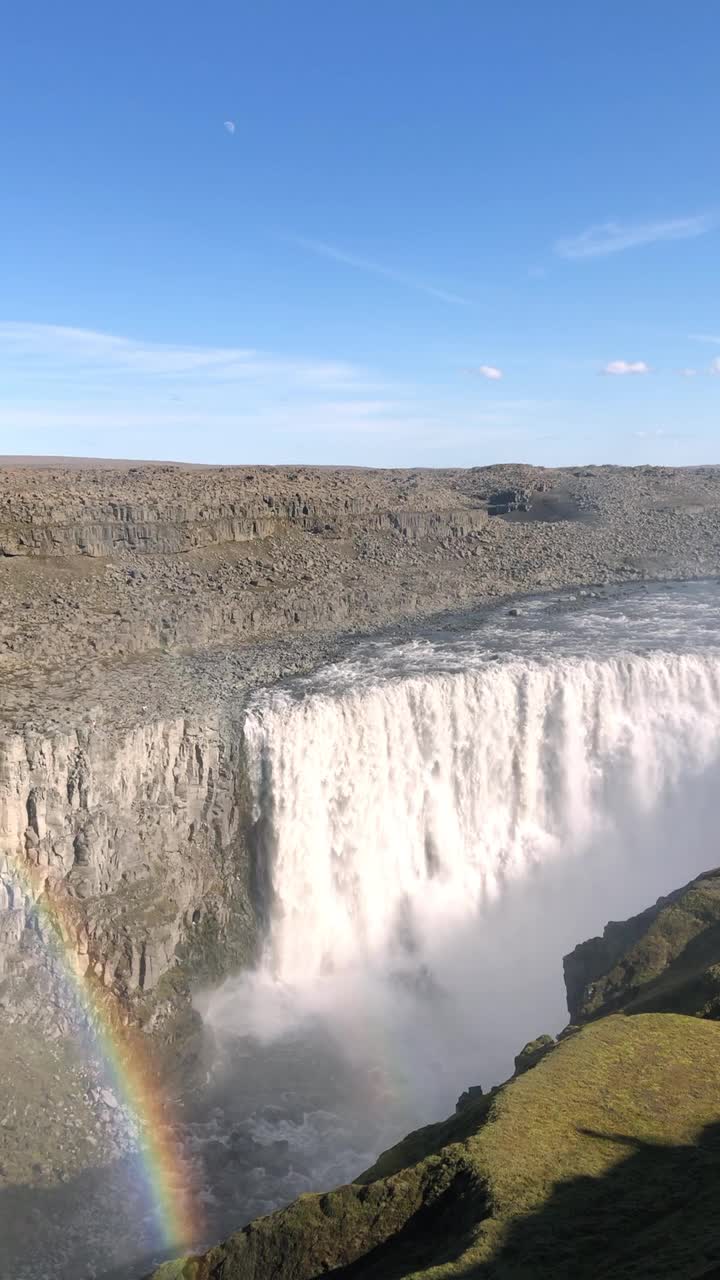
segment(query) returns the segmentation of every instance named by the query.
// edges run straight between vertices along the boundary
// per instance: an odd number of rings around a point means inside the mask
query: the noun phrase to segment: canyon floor
[[[136,1027],[187,1088],[198,1022],[188,1002],[192,986],[253,962],[262,930],[262,882],[243,758],[243,706],[251,688],[313,669],[342,652],[350,637],[381,631],[407,638],[419,624],[506,600],[508,610],[521,610],[527,593],[563,590],[589,596],[622,585],[720,574],[720,469],[583,467],[550,470],[518,465],[439,471],[381,471],[323,468],[193,468],[167,464],[0,460],[0,1074],[38,1097],[20,1095],[26,1116],[53,1108],[60,1076],[66,1083],[51,1126],[37,1121],[34,1160],[28,1161],[21,1124],[9,1112],[0,1125],[0,1187],[50,1188],[92,1160],[83,1135],[89,1133],[102,1152],[123,1153],[113,1116],[118,1106],[82,1061],[64,1064],[68,1036],[76,1034],[79,1014],[63,968],[91,986],[109,1019]],[[63,966],[49,946],[59,942]]]

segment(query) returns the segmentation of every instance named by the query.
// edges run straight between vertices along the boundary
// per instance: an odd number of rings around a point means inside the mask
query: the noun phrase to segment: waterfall
[[[271,921],[264,964],[280,982],[309,987],[324,976],[350,968],[390,967],[422,956],[536,869],[595,849],[599,858],[664,813],[679,787],[701,777],[720,757],[720,659],[714,654],[656,654],[486,662],[474,670],[422,673],[342,690],[263,694],[247,715],[246,739],[257,818],[262,818],[263,854],[269,861],[272,891]],[[636,855],[632,846],[622,852],[628,865]],[[686,880],[699,868],[688,865]]]
[[[228,981],[201,1002],[200,1009],[219,1042],[239,1037],[292,1056],[290,1045],[329,1036],[346,1065],[351,1110],[363,1098],[361,1130],[374,1151],[417,1124],[445,1114],[468,1083],[491,1084],[507,1076],[521,1044],[541,1032],[556,1032],[567,1022],[561,956],[612,920],[626,918],[718,862],[713,836],[720,822],[720,665],[714,589],[693,588],[557,615],[544,609],[509,633],[505,617],[484,629],[353,650],[349,659],[287,686],[260,690],[246,711],[245,748],[254,803],[256,852],[267,886],[269,927],[257,970]]]

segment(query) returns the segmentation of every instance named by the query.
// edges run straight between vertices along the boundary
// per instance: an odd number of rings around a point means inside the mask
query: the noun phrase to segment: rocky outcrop
[[[292,527],[309,532],[331,531],[351,535],[358,529],[397,531],[407,537],[462,536],[484,524],[489,513],[483,508],[436,512],[380,510],[354,514],[319,508],[312,501],[294,500],[280,504],[267,497],[263,503],[227,510],[179,509],[174,512],[112,505],[110,512],[91,512],[83,522],[65,524],[19,523],[0,526],[0,556],[57,555],[110,556],[124,549],[144,554],[176,554],[209,547],[280,536]]]
[[[130,1002],[155,992],[161,979],[183,956],[192,957],[196,970],[213,964],[212,947],[222,945],[225,964],[250,958],[255,932],[240,725],[183,718],[136,727],[121,735],[86,727],[48,737],[28,733],[0,741],[0,1009],[7,1018],[55,1016],[61,1024],[72,1017],[72,1001],[66,1008],[61,981],[51,1011],[37,997],[37,981],[47,981],[54,951],[43,944],[51,931],[60,931],[66,960],[80,975],[91,972],[104,987]]]
[[[108,556],[125,549],[135,552],[173,554],[283,534],[291,525],[312,532],[328,527],[348,529],[365,517],[376,518],[379,527],[422,528],[424,516],[433,516],[435,525],[447,524],[468,510],[468,527],[472,527],[472,499],[463,494],[444,492],[438,485],[412,483],[409,473],[393,472],[362,473],[283,469],[197,468],[168,467],[151,464],[141,467],[117,467],[82,470],[13,470],[0,474],[0,555]],[[477,518],[487,517],[481,508]]]
[[[671,1011],[720,1020],[720,869],[708,872],[668,896],[660,898],[654,906],[625,922],[609,922],[602,935],[580,944],[563,960],[569,1012],[573,1023],[580,1023],[615,1012]]]
[[[411,540],[424,538],[463,537],[475,530],[483,528],[488,518],[488,513],[483,507],[476,510],[464,509],[436,513],[419,511],[384,512],[358,517],[352,522],[352,527],[366,531],[370,530],[396,532]]]
[[[491,494],[488,500],[488,516],[507,514],[517,511],[527,512],[531,508],[533,496],[532,490],[520,488],[521,489],[509,489],[497,491]]]
[[[514,1059],[515,1075],[520,1075],[537,1065],[556,1045],[555,1038],[547,1034],[544,1034],[528,1042]]]

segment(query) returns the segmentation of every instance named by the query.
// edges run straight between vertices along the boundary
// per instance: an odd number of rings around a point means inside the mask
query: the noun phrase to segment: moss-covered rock
[[[515,1075],[519,1075],[533,1067],[556,1045],[555,1038],[547,1034],[543,1034],[525,1045],[518,1055],[514,1058]]]
[[[602,936],[582,943],[563,960],[569,1011],[574,1024],[615,1012],[667,1011],[720,1019],[720,870],[713,869],[624,923],[609,922]]]
[[[479,1085],[474,1085],[467,1088],[458,1098],[455,1109],[457,1114],[482,1099],[484,1095],[483,1087]]]

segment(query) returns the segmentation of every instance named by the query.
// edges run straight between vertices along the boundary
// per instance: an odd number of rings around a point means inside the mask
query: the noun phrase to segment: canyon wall
[[[214,969],[213,947],[222,946],[225,964],[249,960],[256,936],[240,724],[229,719],[213,723],[177,718],[134,727],[122,735],[85,727],[47,737],[28,733],[0,741],[0,1006],[7,1017],[49,1015],[61,1025],[72,1018],[73,1006],[66,982],[51,983],[53,956],[50,934],[59,929],[67,962],[81,975],[91,971],[104,986],[129,1003],[155,992],[161,979],[184,955],[197,972]],[[51,1008],[38,1009],[37,983],[47,985]]]
[[[720,472],[713,468],[537,468],[518,466],[437,471],[381,471],[332,468],[190,468],[158,464],[66,465],[56,460],[45,466],[0,465],[0,1009],[8,1017],[37,1016],[50,1005],[62,1023],[45,935],[54,917],[74,966],[132,1005],[146,1002],[152,1018],[164,999],[163,983],[178,965],[195,974],[247,962],[257,939],[258,877],[250,855],[240,707],[248,688],[320,664],[349,633],[402,624],[528,591],[713,574],[720,571]]]

